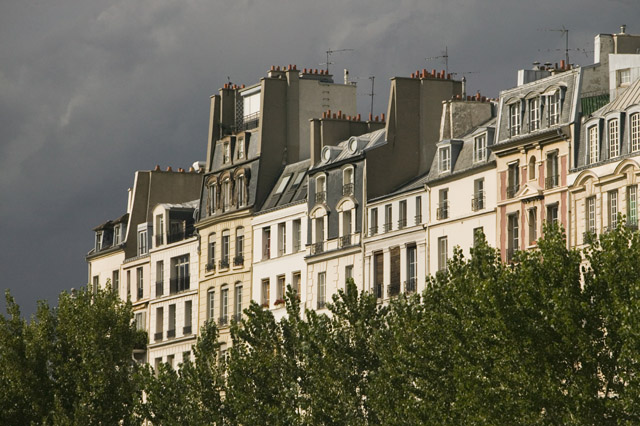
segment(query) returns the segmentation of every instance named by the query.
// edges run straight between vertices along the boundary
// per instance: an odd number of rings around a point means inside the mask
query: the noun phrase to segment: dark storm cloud
[[[556,62],[564,57],[562,35],[545,29],[570,28],[570,47],[592,50],[594,35],[599,32],[617,32],[620,24],[629,23],[629,32],[638,32],[638,8],[633,1],[464,1],[460,0],[414,1],[270,1],[134,0],[110,1],[63,0],[59,1],[3,2],[0,8],[0,220],[0,272],[4,288],[10,288],[27,313],[34,312],[36,299],[54,300],[59,291],[87,283],[84,254],[92,247],[92,227],[125,211],[126,189],[132,185],[135,170],[153,168],[155,164],[188,167],[193,161],[205,159],[209,96],[230,79],[235,83],[252,84],[262,77],[271,64],[296,64],[301,68],[320,68],[327,49],[354,49],[333,54],[331,69],[340,81],[344,67],[358,84],[358,104],[360,113],[369,113],[370,76],[376,76],[375,115],[385,111],[390,77],[425,68],[445,68],[441,60],[425,61],[426,57],[437,56],[448,46],[450,72],[468,73],[470,93],[479,90],[492,97],[515,84],[516,69],[530,66],[534,60]],[[594,53],[571,52],[573,63],[590,64]]]

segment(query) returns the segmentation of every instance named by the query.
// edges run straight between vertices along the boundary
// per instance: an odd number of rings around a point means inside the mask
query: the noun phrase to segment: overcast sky
[[[0,2],[0,278],[3,290],[9,287],[27,316],[34,312],[39,298],[55,303],[59,291],[87,284],[87,267],[84,255],[93,247],[93,227],[126,212],[127,189],[133,184],[134,171],[151,169],[156,165],[188,168],[195,160],[205,160],[210,95],[227,82],[253,84],[263,77],[271,65],[297,64],[299,68],[321,68],[326,50],[354,49],[333,54],[331,67],[340,80],[345,67],[358,85],[358,110],[365,116],[369,111],[370,76],[375,76],[375,114],[385,113],[391,76],[406,76],[418,69],[445,69],[443,60],[425,58],[440,56],[448,47],[450,72],[467,73],[468,92],[497,97],[500,90],[515,86],[517,69],[530,67],[532,62],[558,62],[564,57],[562,33],[547,30],[568,28],[571,62],[583,65],[593,62],[593,36],[598,33],[615,33],[625,23],[629,33],[640,33],[640,8],[636,0],[501,0],[343,1],[329,0],[265,1],[243,0],[27,0]]]

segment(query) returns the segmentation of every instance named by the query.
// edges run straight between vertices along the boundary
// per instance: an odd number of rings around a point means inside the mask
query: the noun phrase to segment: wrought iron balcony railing
[[[352,196],[354,193],[354,185],[353,183],[343,184],[343,196]]]
[[[215,271],[215,261],[211,261],[205,265],[205,269],[207,272],[211,272]]]
[[[407,293],[411,293],[416,291],[417,282],[417,278],[416,277],[412,277],[405,281],[405,290]]]
[[[228,323],[228,316],[221,316],[218,322],[220,326],[226,326]]]
[[[315,197],[316,203],[325,203],[327,198],[326,197],[327,194],[326,191],[320,191],[318,192],[317,192]]]
[[[154,333],[154,341],[159,342],[157,341],[162,341],[163,337],[163,332],[162,331]]]
[[[402,228],[406,227],[407,223],[407,219],[405,218],[398,220],[398,229],[402,229]]]
[[[188,335],[192,334],[192,326],[188,325],[190,326],[184,326],[183,329],[183,335]]]
[[[513,198],[518,191],[519,189],[519,184],[514,184],[516,185],[511,185],[507,187],[507,198]]]
[[[387,289],[387,293],[389,297],[392,297],[397,296],[400,292],[400,282],[398,281],[399,282],[392,283],[388,285]]]
[[[481,193],[474,195],[474,196],[471,201],[471,205],[472,211],[477,211],[485,208],[486,201],[485,199],[485,195],[482,193]]]
[[[160,233],[155,235],[155,247],[162,246],[160,245],[164,244],[164,234]]]
[[[311,245],[311,254],[318,254],[324,252],[324,242],[318,242]]]
[[[167,338],[175,338],[176,332],[176,330],[174,329],[170,329],[168,330],[167,331]]]
[[[449,213],[448,202],[446,203],[441,204],[441,206],[436,209],[436,218],[439,220],[446,219],[449,217]]]
[[[244,263],[244,257],[241,255],[237,255],[239,256],[235,256],[233,262],[235,267],[236,266],[242,266]]]
[[[372,236],[377,234],[378,232],[378,226],[372,226],[369,231],[369,235]]]
[[[554,176],[550,176],[545,179],[545,189],[550,189],[555,187],[559,185],[559,175],[552,175]]]
[[[392,224],[391,222],[388,222],[384,223],[384,232],[388,232],[392,230],[393,229]]]
[[[156,297],[159,297],[163,295],[163,287],[164,283],[163,281],[159,281],[157,282],[156,283],[156,287],[155,289],[156,293]]]
[[[227,259],[223,259],[219,261],[219,269],[228,269],[229,267],[229,260]]]
[[[423,215],[419,214],[415,216],[415,223],[416,225],[421,224],[422,220],[422,216]]]
[[[326,302],[324,300],[320,301],[320,299],[317,303],[317,310],[322,309],[326,307]]]
[[[341,236],[339,240],[339,247],[342,248],[347,247],[352,245],[352,241],[351,234],[349,234],[347,235]]]

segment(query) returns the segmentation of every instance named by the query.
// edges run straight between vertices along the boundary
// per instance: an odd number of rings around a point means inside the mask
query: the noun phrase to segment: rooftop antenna
[[[319,64],[322,65],[326,65],[326,71],[328,75],[329,73],[329,65],[334,63],[329,61],[330,55],[334,53],[339,52],[353,51],[355,49],[343,49],[331,50],[331,49],[326,51],[326,62],[324,63]]]
[[[546,29],[542,31],[560,32],[565,39],[565,63],[568,64],[570,63],[569,58],[569,52],[568,41],[569,31],[563,24],[562,29]]]
[[[440,59],[444,59],[446,74],[449,74],[448,69],[448,59],[449,57],[448,52],[448,48],[446,45],[445,48],[444,52],[440,52],[443,54],[439,56],[434,56],[425,58],[426,61]]]
[[[374,97],[374,84],[375,76],[370,76],[369,78],[371,81],[371,91],[369,95],[371,97],[371,101],[370,114],[372,117],[373,113]]]

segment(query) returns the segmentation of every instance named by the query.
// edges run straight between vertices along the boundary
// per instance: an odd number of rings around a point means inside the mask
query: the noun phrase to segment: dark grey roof
[[[319,163],[316,164],[314,168],[322,168],[332,164],[341,162],[362,155],[362,153],[386,144],[386,129],[383,128],[375,131],[357,136],[352,136],[348,139],[341,142],[336,145],[323,148],[329,148],[332,152],[331,158],[327,161],[321,158]],[[357,146],[355,150],[350,149],[350,142],[355,141],[357,141]]]
[[[259,212],[256,214],[264,213],[290,205],[305,201],[307,196],[307,175],[310,165],[310,160],[308,159],[292,164],[286,165],[277,180],[270,193]]]
[[[389,193],[372,199],[369,199],[368,202],[375,202],[381,200],[388,199],[403,193],[410,192],[423,187],[429,176],[428,172],[424,174],[412,179],[409,181],[404,183]]]
[[[640,78],[633,83],[613,101],[591,114],[595,116],[601,117],[612,111],[623,111],[631,105],[636,105],[640,103]]]
[[[128,220],[129,214],[127,213],[114,220],[110,220],[94,228],[93,227],[93,231],[97,231],[111,228],[115,225],[121,223],[126,223]]]

